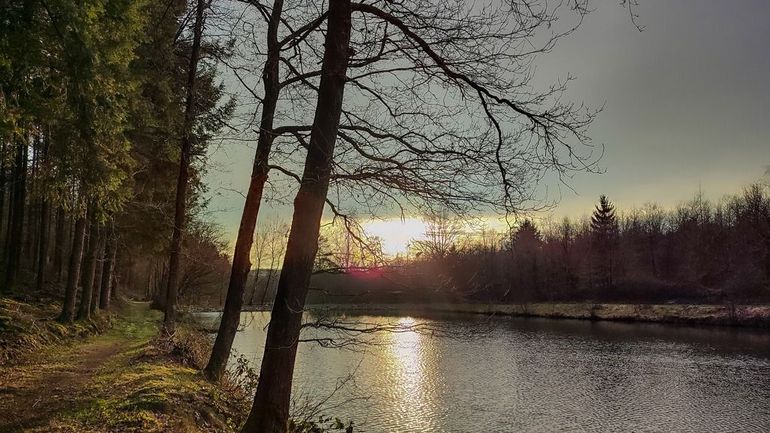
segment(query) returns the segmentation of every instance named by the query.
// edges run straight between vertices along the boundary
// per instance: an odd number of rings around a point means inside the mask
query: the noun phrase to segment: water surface
[[[715,327],[697,328],[666,325],[470,316],[425,319],[408,317],[352,316],[346,319],[404,327],[402,332],[388,332],[369,337],[370,345],[355,347],[356,351],[324,348],[311,343],[301,344],[293,389],[300,402],[323,402],[323,413],[356,422],[357,430],[375,433],[406,432],[770,432],[770,336],[766,331]],[[243,313],[234,346],[257,370],[263,348],[268,312]],[[439,331],[418,332],[411,327],[422,323]],[[205,315],[208,320],[216,320],[216,314]]]

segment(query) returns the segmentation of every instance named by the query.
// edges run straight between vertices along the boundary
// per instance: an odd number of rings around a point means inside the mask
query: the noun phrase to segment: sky
[[[639,32],[617,0],[593,1],[595,10],[587,16],[580,28],[537,62],[536,80],[544,82],[565,76],[567,71],[576,78],[567,94],[569,99],[604,109],[590,129],[593,143],[604,147],[600,174],[579,174],[568,180],[568,187],[549,180],[541,185],[559,204],[548,213],[556,217],[569,216],[578,217],[589,213],[600,194],[605,194],[622,210],[652,201],[669,208],[690,198],[699,190],[712,199],[739,192],[744,186],[761,178],[770,164],[770,42],[770,0],[745,0],[734,2],[711,0],[641,1],[637,11],[643,31]],[[233,240],[238,227],[253,157],[253,143],[224,141],[210,155],[211,167],[205,179],[209,186],[211,218],[220,225],[226,238]],[[259,219],[290,219],[291,206],[267,203]],[[381,222],[371,224],[384,234],[417,230],[414,223],[399,227],[396,221],[383,230]]]

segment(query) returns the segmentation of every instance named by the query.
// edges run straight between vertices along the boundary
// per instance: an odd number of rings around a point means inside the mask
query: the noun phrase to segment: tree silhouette
[[[513,237],[513,249],[518,252],[523,253],[530,253],[535,251],[541,247],[542,243],[542,236],[533,222],[529,219],[525,219],[517,230]]]
[[[522,291],[528,295],[537,296],[540,288],[539,281],[541,276],[539,266],[541,251],[543,244],[542,236],[535,224],[529,219],[525,219],[521,224],[512,237],[511,251],[513,257],[514,273],[516,285],[520,292]]]
[[[613,283],[613,261],[614,245],[617,235],[618,227],[614,204],[609,201],[605,195],[601,195],[599,201],[599,205],[596,206],[591,218],[590,225],[592,236],[592,241],[595,263],[596,283],[599,288],[604,288],[611,287]]]
[[[451,252],[457,248],[457,243],[462,232],[461,223],[445,214],[436,214],[425,217],[426,228],[423,239],[413,241],[411,247],[418,255],[434,259],[445,259]]]

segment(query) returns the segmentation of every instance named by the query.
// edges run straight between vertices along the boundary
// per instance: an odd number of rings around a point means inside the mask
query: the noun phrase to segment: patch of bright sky
[[[406,254],[410,243],[416,240],[421,240],[426,238],[425,234],[428,227],[422,218],[410,217],[404,219],[398,218],[374,219],[363,222],[362,226],[367,235],[377,237],[381,239],[384,254],[391,256]],[[488,231],[503,233],[508,230],[509,225],[504,218],[496,216],[483,216],[462,222],[457,229],[465,236],[473,236]]]

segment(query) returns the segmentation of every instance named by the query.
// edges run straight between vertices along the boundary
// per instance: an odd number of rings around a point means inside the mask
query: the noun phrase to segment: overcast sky
[[[770,8],[767,0],[726,2],[720,1],[679,0],[675,1],[643,1],[638,13],[645,29],[641,34],[626,22],[616,1],[603,2],[572,38],[565,40],[543,63],[543,67],[563,67],[573,72],[578,79],[572,87],[571,97],[594,104],[606,102],[605,109],[591,130],[594,142],[606,144],[606,153],[602,161],[606,174],[577,177],[572,184],[578,195],[566,194],[561,201],[561,213],[580,213],[599,193],[605,193],[622,207],[651,200],[670,206],[687,199],[700,187],[710,198],[736,192],[745,185],[761,177],[770,161]]]
[[[568,94],[570,99],[605,108],[591,129],[594,144],[606,146],[601,165],[606,173],[578,175],[569,182],[574,192],[562,187],[560,205],[553,211],[557,215],[580,215],[588,213],[599,194],[607,194],[621,209],[654,200],[667,208],[690,198],[700,188],[710,199],[737,192],[744,186],[762,177],[770,160],[770,1],[641,0],[639,23],[646,27],[640,34],[630,22],[626,10],[618,6],[618,0],[594,1],[596,9],[578,30],[538,63],[538,79],[562,78],[568,70],[576,77]],[[230,237],[234,234],[239,222],[244,198],[235,191],[246,191],[254,152],[243,144],[225,143],[212,156],[214,167],[207,176],[212,198],[212,215]],[[290,218],[290,208],[279,206],[268,210],[261,216]],[[558,185],[548,185],[551,196],[558,196]]]

